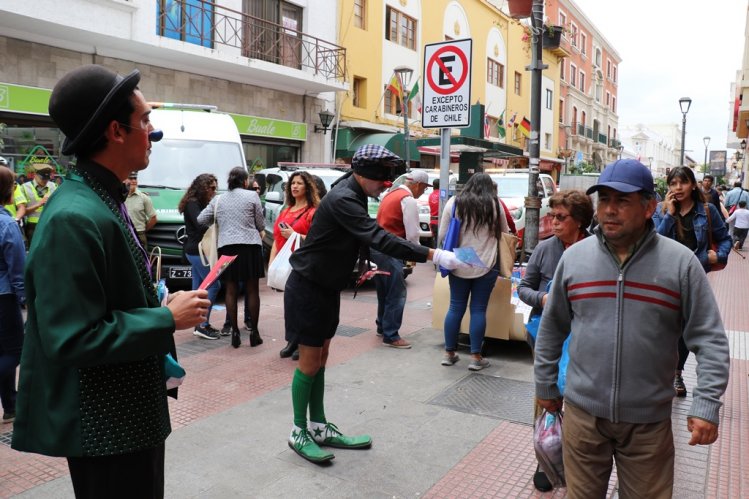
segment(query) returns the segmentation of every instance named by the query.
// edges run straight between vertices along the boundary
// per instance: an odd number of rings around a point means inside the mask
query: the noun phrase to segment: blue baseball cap
[[[598,183],[588,189],[586,192],[589,195],[597,191],[602,187],[607,187],[620,192],[627,193],[631,193],[643,191],[654,193],[654,184],[652,175],[649,169],[644,165],[638,161],[633,159],[625,159],[616,161],[607,165],[601,174]]]

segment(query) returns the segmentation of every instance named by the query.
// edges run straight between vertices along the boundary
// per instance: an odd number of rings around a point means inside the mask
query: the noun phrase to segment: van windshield
[[[141,187],[151,186],[178,189],[187,189],[194,178],[203,173],[211,173],[216,176],[221,190],[227,190],[227,181],[230,170],[236,166],[245,166],[242,158],[241,149],[238,144],[229,142],[213,142],[186,140],[165,139],[153,144],[148,168],[140,172],[138,180]]]
[[[517,197],[522,197],[527,196],[528,190],[528,178],[516,177],[496,176],[492,175],[491,178],[497,184],[499,196],[502,198]]]

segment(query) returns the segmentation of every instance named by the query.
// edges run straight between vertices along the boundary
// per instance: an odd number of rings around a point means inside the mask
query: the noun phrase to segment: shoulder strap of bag
[[[294,219],[290,225],[293,227],[296,223],[303,215],[309,211],[311,207],[308,206]]]
[[[220,195],[216,197],[216,201],[214,205],[214,223],[216,226],[216,228],[218,228],[217,209],[220,198]]]
[[[713,242],[712,237],[712,230],[711,217],[709,207],[710,206],[706,203],[705,202],[704,207],[706,213],[708,229],[708,248],[709,250],[712,246]]]

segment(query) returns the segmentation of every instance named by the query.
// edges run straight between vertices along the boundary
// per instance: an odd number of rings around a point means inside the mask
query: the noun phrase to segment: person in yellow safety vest
[[[33,235],[44,207],[51,194],[55,191],[56,185],[50,182],[52,171],[52,167],[45,164],[35,166],[36,174],[32,180],[23,184],[22,189],[24,196],[24,203],[17,203],[19,213],[22,205],[26,218],[24,230],[29,246],[31,245]]]

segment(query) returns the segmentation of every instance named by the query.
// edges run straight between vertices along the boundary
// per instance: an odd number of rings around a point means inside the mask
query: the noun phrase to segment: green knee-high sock
[[[298,428],[307,429],[307,409],[309,405],[311,392],[315,378],[307,375],[297,368],[295,371],[291,388],[294,417],[294,423]]]
[[[323,398],[324,400],[325,367],[321,367],[314,379],[310,395],[309,404],[310,420],[317,423],[326,423]]]

